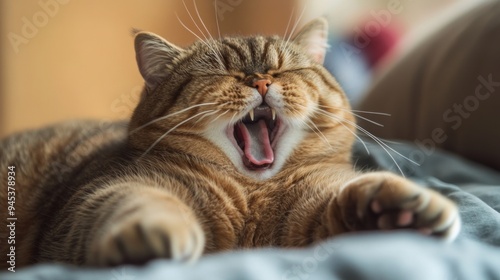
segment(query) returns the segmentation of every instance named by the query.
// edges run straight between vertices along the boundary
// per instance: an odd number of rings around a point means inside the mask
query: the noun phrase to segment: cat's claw
[[[461,223],[457,207],[453,202],[444,196],[432,190],[421,187],[410,181],[390,173],[377,172],[363,175],[348,183],[343,190],[337,201],[345,226],[350,230],[373,230],[414,229],[423,234],[436,236],[448,241],[454,240],[459,233]]]
[[[181,215],[173,215],[167,212],[150,212],[148,213],[135,213],[121,220],[116,221],[102,232],[92,244],[87,260],[90,265],[101,266],[109,266],[127,263],[130,264],[142,264],[150,260],[158,258],[163,258],[181,261],[190,261],[195,260],[201,256],[204,246],[204,234],[197,222],[187,219]]]

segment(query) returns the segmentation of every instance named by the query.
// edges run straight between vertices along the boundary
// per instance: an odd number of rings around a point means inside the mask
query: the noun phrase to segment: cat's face
[[[314,145],[316,149],[334,149],[346,145],[349,149],[353,138],[338,129],[343,120],[352,121],[344,95],[334,80],[321,65],[326,49],[327,23],[321,19],[308,24],[299,34],[289,41],[276,37],[231,37],[203,42],[198,42],[186,49],[179,48],[150,33],[139,33],[136,37],[136,49],[139,68],[147,84],[143,98],[132,118],[131,130],[134,134],[150,134],[147,152],[161,147],[171,134],[182,133],[204,138],[220,149],[243,174],[256,179],[268,179],[281,170],[286,161],[300,145]]]

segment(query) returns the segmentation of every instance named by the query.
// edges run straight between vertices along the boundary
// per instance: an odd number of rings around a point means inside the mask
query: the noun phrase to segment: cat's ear
[[[168,42],[159,36],[155,34],[147,32],[138,32],[135,36],[135,44],[136,58],[139,70],[145,81],[148,88],[155,88],[162,82],[172,68],[173,63],[176,58],[179,57],[184,50]]]
[[[327,39],[328,41],[328,21],[324,18],[319,18],[310,22],[303,27],[293,39],[295,43],[303,47],[304,49],[314,61],[323,64],[328,46]]]

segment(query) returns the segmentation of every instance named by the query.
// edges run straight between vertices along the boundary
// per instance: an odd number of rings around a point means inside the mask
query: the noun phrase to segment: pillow
[[[358,123],[378,137],[409,140],[418,145],[419,149],[410,155],[411,160],[421,163],[439,147],[496,169],[500,171],[500,129],[497,125],[500,121],[500,1],[489,1],[466,1],[470,7],[451,18],[418,43],[398,60],[375,82],[358,108],[359,110],[389,113],[391,117],[373,116],[373,120],[383,123],[384,127],[379,127],[364,123]]]

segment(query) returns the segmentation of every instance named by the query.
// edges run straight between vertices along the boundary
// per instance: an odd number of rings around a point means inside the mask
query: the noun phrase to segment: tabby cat
[[[228,37],[197,42],[184,50],[151,33],[140,32],[135,35],[136,59],[145,84],[142,97],[129,123],[70,122],[38,130],[13,135],[1,141],[1,185],[2,221],[6,221],[7,166],[15,166],[16,194],[16,253],[18,266],[50,261],[97,266],[143,263],[154,258],[168,258],[176,260],[194,260],[202,255],[227,250],[268,246],[289,247],[305,246],[342,233],[367,230],[412,229],[447,240],[453,240],[459,232],[460,221],[457,209],[453,202],[439,194],[392,173],[384,172],[361,173],[353,169],[351,151],[354,140],[355,123],[348,102],[339,85],[322,65],[327,47],[327,22],[318,18],[308,24],[289,40],[273,37]],[[2,262],[5,266],[7,230],[3,225],[0,229]]]

